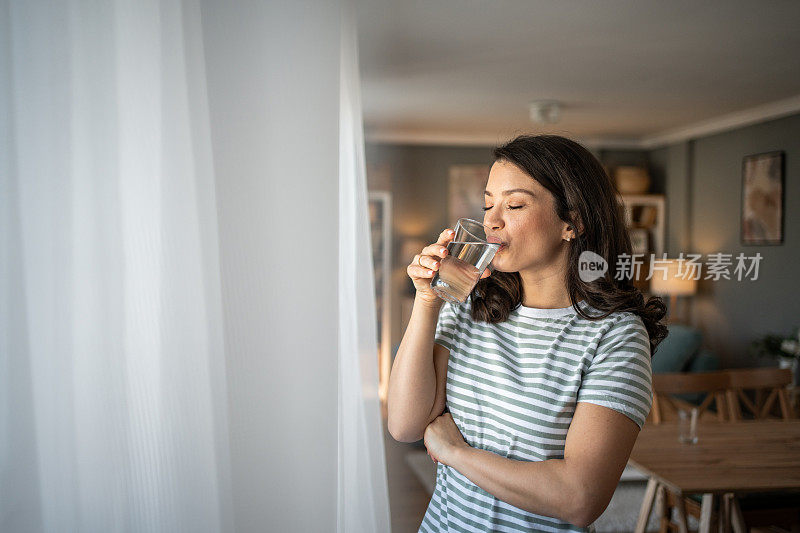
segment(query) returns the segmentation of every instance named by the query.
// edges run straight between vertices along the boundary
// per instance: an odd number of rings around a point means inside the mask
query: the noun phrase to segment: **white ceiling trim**
[[[728,114],[682,127],[668,130],[639,138],[626,139],[606,138],[576,139],[587,147],[595,149],[651,149],[719,133],[797,113],[800,113],[800,94],[789,98],[761,105],[745,110]],[[383,144],[432,145],[459,146],[495,146],[509,139],[502,135],[473,135],[469,134],[457,135],[451,133],[408,130],[396,130],[366,129],[366,142]]]
[[[419,145],[464,146],[493,147],[509,140],[515,135],[473,135],[469,134],[457,135],[450,133],[441,133],[426,131],[404,130],[385,130],[375,129],[366,131],[365,138],[366,142],[381,144]],[[596,149],[642,149],[642,139],[636,139],[582,138],[569,136],[589,148]]]
[[[685,127],[670,130],[654,135],[644,137],[641,141],[641,148],[654,148],[727,131],[754,124],[794,114],[800,112],[800,94],[789,98],[757,106],[749,109],[720,116],[706,121],[702,121]]]

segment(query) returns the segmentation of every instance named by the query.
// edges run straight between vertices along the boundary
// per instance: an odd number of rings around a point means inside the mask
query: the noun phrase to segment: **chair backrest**
[[[725,371],[674,373],[662,373],[653,375],[653,406],[648,417],[654,424],[658,424],[670,417],[669,412],[676,413],[678,409],[690,409],[696,406],[700,418],[714,417],[720,421],[725,421],[727,416],[726,399],[725,393],[728,388],[729,380]],[[706,393],[706,397],[699,406],[693,404],[672,395],[679,394],[690,394],[692,393]],[[716,413],[712,413],[709,408],[714,402]]]
[[[752,368],[750,369],[736,369],[726,370],[728,377],[728,386],[726,392],[726,397],[729,419],[734,421],[743,419],[743,408],[747,410],[752,418],[757,419],[771,418],[773,408],[777,406],[780,413],[779,418],[784,419],[791,419],[796,417],[791,407],[786,387],[792,382],[792,373],[790,369],[772,368]],[[745,391],[753,391],[753,400],[748,396]]]

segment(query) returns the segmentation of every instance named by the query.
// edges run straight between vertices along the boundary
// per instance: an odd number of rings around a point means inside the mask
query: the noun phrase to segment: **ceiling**
[[[494,144],[518,132],[557,132],[600,146],[653,146],[693,134],[709,132],[800,111],[800,1],[750,0],[665,1],[647,0],[515,0],[357,0],[364,123],[368,141],[440,144]],[[529,102],[541,99],[554,99],[562,102],[561,121],[546,128],[529,121]]]

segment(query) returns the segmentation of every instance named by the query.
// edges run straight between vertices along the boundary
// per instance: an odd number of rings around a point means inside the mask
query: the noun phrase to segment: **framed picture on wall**
[[[743,160],[742,172],[741,231],[741,242],[745,245],[775,245],[783,243],[784,198],[784,151],[777,151],[746,156]]]
[[[449,223],[454,224],[460,218],[469,218],[483,221],[484,192],[490,169],[490,165],[454,165],[449,168],[449,188],[448,201]]]

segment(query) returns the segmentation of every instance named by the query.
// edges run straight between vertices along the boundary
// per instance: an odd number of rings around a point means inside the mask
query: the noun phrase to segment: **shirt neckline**
[[[520,304],[516,311],[522,316],[532,318],[546,318],[559,317],[578,314],[573,306],[570,306],[562,308],[541,308],[527,307]],[[584,299],[578,303],[578,306],[585,310],[590,307]]]

